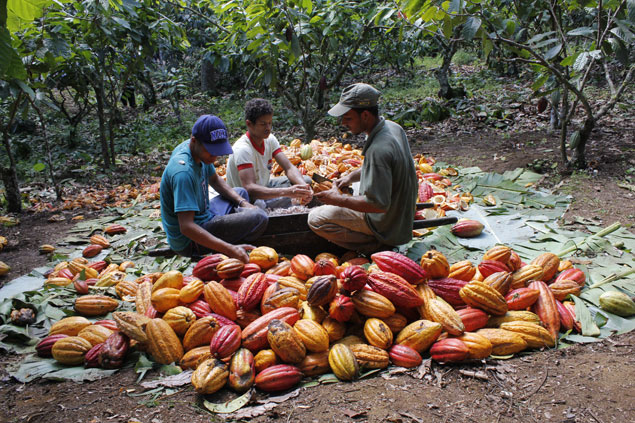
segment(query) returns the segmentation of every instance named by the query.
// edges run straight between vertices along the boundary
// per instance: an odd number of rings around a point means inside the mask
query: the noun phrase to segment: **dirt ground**
[[[253,421],[283,421],[495,422],[635,422],[635,406],[631,395],[635,386],[635,333],[611,337],[601,342],[521,355],[512,359],[454,366],[434,365],[422,380],[406,374],[389,376],[385,373],[352,383],[338,383],[309,388]],[[619,221],[628,226],[634,222],[635,200],[632,189],[619,187],[626,182],[632,185],[632,173],[635,166],[635,132],[633,128],[609,127],[595,132],[588,148],[588,158],[593,167],[585,172],[569,174],[551,166],[558,161],[556,136],[544,131],[499,135],[483,129],[458,136],[432,134],[429,129],[410,133],[413,153],[420,152],[448,163],[466,166],[478,165],[484,170],[501,172],[527,166],[540,169],[545,176],[541,185],[573,196],[573,204],[564,216],[565,223],[581,216],[603,226]],[[124,370],[109,378],[86,384],[41,382],[24,385],[8,379],[5,366],[18,358],[6,355],[0,358],[0,397],[5,405],[0,410],[0,422],[122,422],[139,421],[145,423],[208,421],[224,421],[224,417],[201,411],[200,399],[190,387],[171,395],[148,401],[148,397],[133,397],[128,394],[143,390],[135,383],[136,375],[131,369]],[[37,246],[62,240],[71,226],[70,218],[80,212],[67,214],[65,222],[48,224],[49,215],[23,215],[19,226],[0,229],[0,234],[19,241],[0,253],[0,259],[13,267],[9,275],[0,280],[1,284],[47,263],[47,257],[38,254]],[[221,402],[228,394],[219,393],[208,398],[211,402]],[[475,379],[469,372],[480,372]]]

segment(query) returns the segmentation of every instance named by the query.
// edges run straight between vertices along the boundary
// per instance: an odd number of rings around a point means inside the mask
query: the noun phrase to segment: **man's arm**
[[[292,184],[297,185],[307,185],[303,177],[297,167],[292,164],[288,158],[284,153],[280,151],[279,153],[274,156],[274,158],[284,171],[286,175]]]
[[[226,242],[214,236],[198,225],[194,221],[194,211],[177,212],[177,214],[181,233],[195,243],[210,249],[224,254],[230,257],[238,259],[246,263],[250,260],[243,245],[237,246]]]
[[[365,213],[384,213],[387,211],[380,208],[367,200],[365,196],[350,196],[341,194],[338,188],[334,185],[331,189],[315,194],[315,197],[325,204],[348,208],[354,210]]]
[[[350,186],[352,183],[360,181],[361,175],[361,167],[356,169],[345,176],[337,179],[333,182],[335,186],[340,189],[347,186]]]
[[[255,207],[247,201],[242,198],[234,189],[229,186],[225,180],[214,173],[209,179],[209,183],[216,192],[224,198],[228,200],[233,202],[237,206],[244,207],[248,208]]]
[[[281,197],[299,198],[303,198],[311,195],[311,190],[301,177],[302,185],[298,186],[271,188],[257,184],[256,180],[256,176],[253,168],[250,167],[239,170],[239,177],[241,181],[241,185],[246,189],[249,194],[251,200],[262,199],[269,199]],[[296,167],[296,172],[299,173]]]

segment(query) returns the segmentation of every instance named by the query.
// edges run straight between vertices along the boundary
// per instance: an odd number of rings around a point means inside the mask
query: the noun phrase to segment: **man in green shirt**
[[[332,189],[315,194],[316,198],[327,205],[312,209],[308,218],[308,224],[315,233],[342,247],[364,253],[372,253],[386,245],[394,246],[411,241],[418,183],[414,163],[405,132],[398,124],[379,116],[377,102],[381,93],[368,84],[358,83],[346,87],[341,94],[340,101],[328,111],[331,116],[341,117],[341,123],[354,134],[366,133],[367,137],[363,149],[364,161],[361,168],[335,181]],[[359,195],[345,195],[339,189],[360,181]]]

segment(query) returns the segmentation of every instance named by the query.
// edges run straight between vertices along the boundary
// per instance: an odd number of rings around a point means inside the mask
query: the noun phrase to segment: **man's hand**
[[[315,194],[315,197],[323,203],[330,205],[341,205],[341,200],[343,196],[340,192],[338,188],[337,188],[334,183],[332,188]]]
[[[287,197],[291,198],[295,198],[299,199],[301,203],[305,204],[311,201],[313,196],[313,192],[311,187],[307,184],[298,185],[294,185],[288,188],[287,189]]]
[[[237,245],[228,244],[229,246],[225,252],[228,257],[237,259],[245,263],[249,263],[249,257],[247,251],[253,250],[255,247],[251,245],[247,244],[243,244]]]
[[[258,207],[253,204],[252,204],[245,200],[241,201],[237,207],[237,208],[252,209],[258,209]]]

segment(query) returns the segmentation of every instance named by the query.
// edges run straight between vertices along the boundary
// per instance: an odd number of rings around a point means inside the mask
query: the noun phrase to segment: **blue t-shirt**
[[[194,222],[201,226],[215,216],[209,208],[209,195],[208,186],[210,177],[215,174],[215,167],[211,164],[207,165],[203,163],[197,164],[192,157],[189,145],[190,141],[186,140],[174,149],[162,176],[160,187],[161,215],[163,227],[167,235],[167,240],[172,250],[177,251],[184,250],[192,241],[181,233],[177,213],[180,212],[195,211]]]

